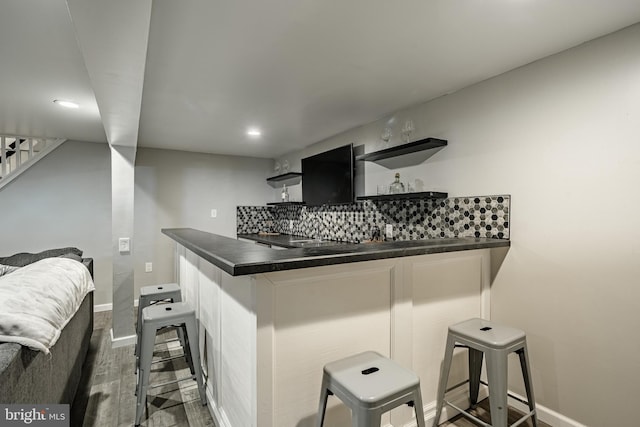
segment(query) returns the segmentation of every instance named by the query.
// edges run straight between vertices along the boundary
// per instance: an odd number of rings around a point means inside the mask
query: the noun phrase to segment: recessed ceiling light
[[[248,134],[246,135],[253,137],[257,137],[261,136],[261,132],[259,129],[255,128],[249,128],[246,133]]]
[[[71,101],[63,100],[59,100],[57,99],[53,101],[54,103],[63,107],[75,109],[79,108],[79,105],[76,103]]]

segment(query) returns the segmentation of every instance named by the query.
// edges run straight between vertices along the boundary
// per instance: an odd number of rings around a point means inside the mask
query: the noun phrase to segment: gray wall
[[[193,228],[235,238],[236,232],[236,205],[261,205],[273,199],[274,190],[264,180],[273,173],[273,160],[204,154],[178,151],[139,148],[136,156],[135,231],[134,241],[136,299],[140,286],[174,280],[174,242],[160,232],[161,228],[186,227]],[[153,262],[153,272],[145,273],[145,262]],[[217,209],[217,218],[211,218],[211,209]]]
[[[380,135],[389,120],[394,119],[394,144],[406,119],[414,120],[417,138],[431,136],[449,139],[449,146],[421,165],[399,169],[404,179],[422,179],[427,189],[448,191],[450,196],[485,194],[511,194],[511,246],[491,287],[491,315],[494,320],[524,329],[528,335],[536,397],[551,416],[556,412],[590,426],[637,425],[636,394],[640,376],[640,342],[637,338],[640,324],[640,232],[634,217],[640,210],[638,188],[640,178],[640,30],[639,24],[468,88],[336,136],[302,151],[285,156],[298,171],[299,158],[328,148],[352,142],[365,145],[367,153],[380,148]],[[366,163],[367,194],[374,194],[377,183],[391,183],[395,171]],[[524,394],[515,362],[510,373],[510,389]],[[559,416],[553,425],[568,425]]]
[[[33,166],[0,191],[0,204],[2,223],[2,233],[0,239],[0,255],[7,255],[18,252],[35,252],[56,247],[74,246],[84,250],[84,256],[94,258],[95,300],[97,304],[111,300],[112,265],[111,240],[111,206],[110,155],[108,145],[71,141],[67,141]]]

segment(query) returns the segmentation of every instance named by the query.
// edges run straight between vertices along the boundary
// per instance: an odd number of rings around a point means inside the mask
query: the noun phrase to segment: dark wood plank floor
[[[112,349],[110,337],[111,311],[95,313],[94,331],[80,386],[71,411],[71,425],[89,427],[131,427],[134,423],[136,402],[134,393],[135,382],[133,345]],[[184,426],[215,427],[207,407],[201,404],[196,384],[193,380],[151,389],[147,401],[147,408],[141,426],[158,427]],[[182,357],[171,361],[154,364],[151,376],[151,383],[160,383],[189,376],[189,370]],[[157,345],[155,349],[154,360],[183,353],[176,341]],[[476,427],[474,423],[460,415],[441,426],[454,427]],[[474,414],[484,421],[489,422],[488,400],[484,400],[474,411]],[[509,409],[509,423],[511,424],[521,416],[517,411]],[[158,335],[158,342],[175,337],[175,331]],[[538,422],[538,427],[550,427],[548,424]],[[532,426],[531,420],[527,420],[522,426]]]

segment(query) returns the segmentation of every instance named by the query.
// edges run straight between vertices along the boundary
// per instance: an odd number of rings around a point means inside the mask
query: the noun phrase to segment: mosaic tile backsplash
[[[394,224],[393,240],[410,240],[436,238],[465,237],[485,237],[501,239],[509,239],[509,231],[510,195],[492,196],[455,197],[436,200],[424,199],[384,201],[366,201],[349,204],[316,206],[312,207],[301,205],[237,206],[237,234],[257,233],[263,231],[340,241],[357,243],[371,239],[373,227],[378,227],[384,237],[385,224]]]

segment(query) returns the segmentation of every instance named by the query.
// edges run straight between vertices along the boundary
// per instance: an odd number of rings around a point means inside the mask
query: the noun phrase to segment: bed
[[[21,253],[0,259],[0,267],[10,271],[5,274],[14,274],[14,267],[25,267],[47,262],[47,258],[69,258],[64,262],[79,261],[87,268],[92,289],[79,299],[79,306],[57,336],[55,343],[44,351],[14,342],[3,342],[9,338],[0,338],[0,403],[27,403],[36,404],[53,403],[72,404],[80,381],[83,366],[87,353],[93,328],[93,260],[89,258],[82,258],[82,251],[75,248],[61,248],[35,253]]]

